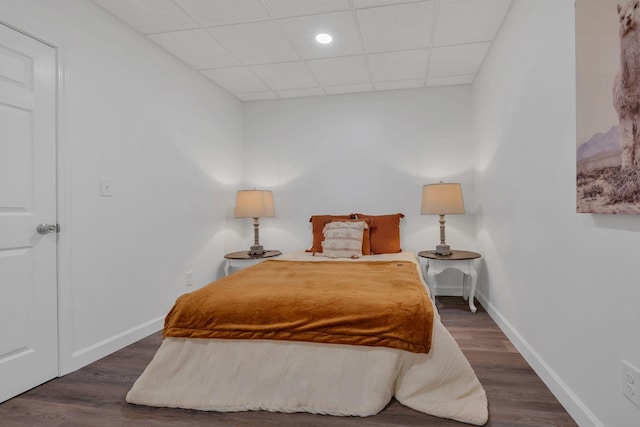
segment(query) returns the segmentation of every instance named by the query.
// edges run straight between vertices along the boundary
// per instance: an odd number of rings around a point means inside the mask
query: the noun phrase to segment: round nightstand
[[[426,259],[427,283],[434,302],[437,295],[437,286],[436,275],[448,268],[457,269],[463,273],[463,297],[469,301],[469,307],[472,313],[476,313],[477,309],[474,303],[474,299],[477,283],[477,274],[473,260],[481,257],[481,254],[472,251],[452,250],[450,255],[438,255],[432,250],[419,252],[418,256]],[[466,294],[467,282],[470,277],[469,295]]]
[[[242,269],[254,265],[267,259],[276,257],[281,255],[283,252],[276,250],[267,250],[261,255],[252,255],[247,251],[234,252],[225,254],[224,258],[226,259],[225,268],[224,266],[225,275],[228,275],[231,269]]]

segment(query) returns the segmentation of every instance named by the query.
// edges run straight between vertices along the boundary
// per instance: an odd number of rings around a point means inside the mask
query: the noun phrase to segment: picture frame
[[[579,213],[640,215],[640,0],[576,0],[576,193],[576,209]]]

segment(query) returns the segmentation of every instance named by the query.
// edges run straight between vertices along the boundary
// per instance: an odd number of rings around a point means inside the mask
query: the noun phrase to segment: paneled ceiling
[[[241,100],[246,101],[461,84],[472,83],[511,5],[511,0],[181,0],[93,0],[99,5]],[[330,44],[320,44],[314,39],[318,33],[328,33],[334,38]]]

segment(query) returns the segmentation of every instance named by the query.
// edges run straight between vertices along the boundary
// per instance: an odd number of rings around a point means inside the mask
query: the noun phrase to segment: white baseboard
[[[478,292],[476,298],[504,333],[545,384],[573,418],[581,427],[605,427],[582,401],[578,397],[571,389],[544,360],[535,350],[520,334],[502,314],[486,298],[482,293]]]
[[[71,357],[71,363],[69,365],[73,368],[67,372],[62,372],[61,376],[79,369],[129,345],[162,329],[164,322],[164,315],[118,334],[85,348],[73,353]]]

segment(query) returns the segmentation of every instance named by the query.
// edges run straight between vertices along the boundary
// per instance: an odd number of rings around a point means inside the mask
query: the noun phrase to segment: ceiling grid
[[[92,0],[102,7],[241,100],[245,101],[472,83],[511,5],[513,0],[206,0]],[[315,36],[320,32],[331,34],[334,42],[325,45],[315,42]]]

